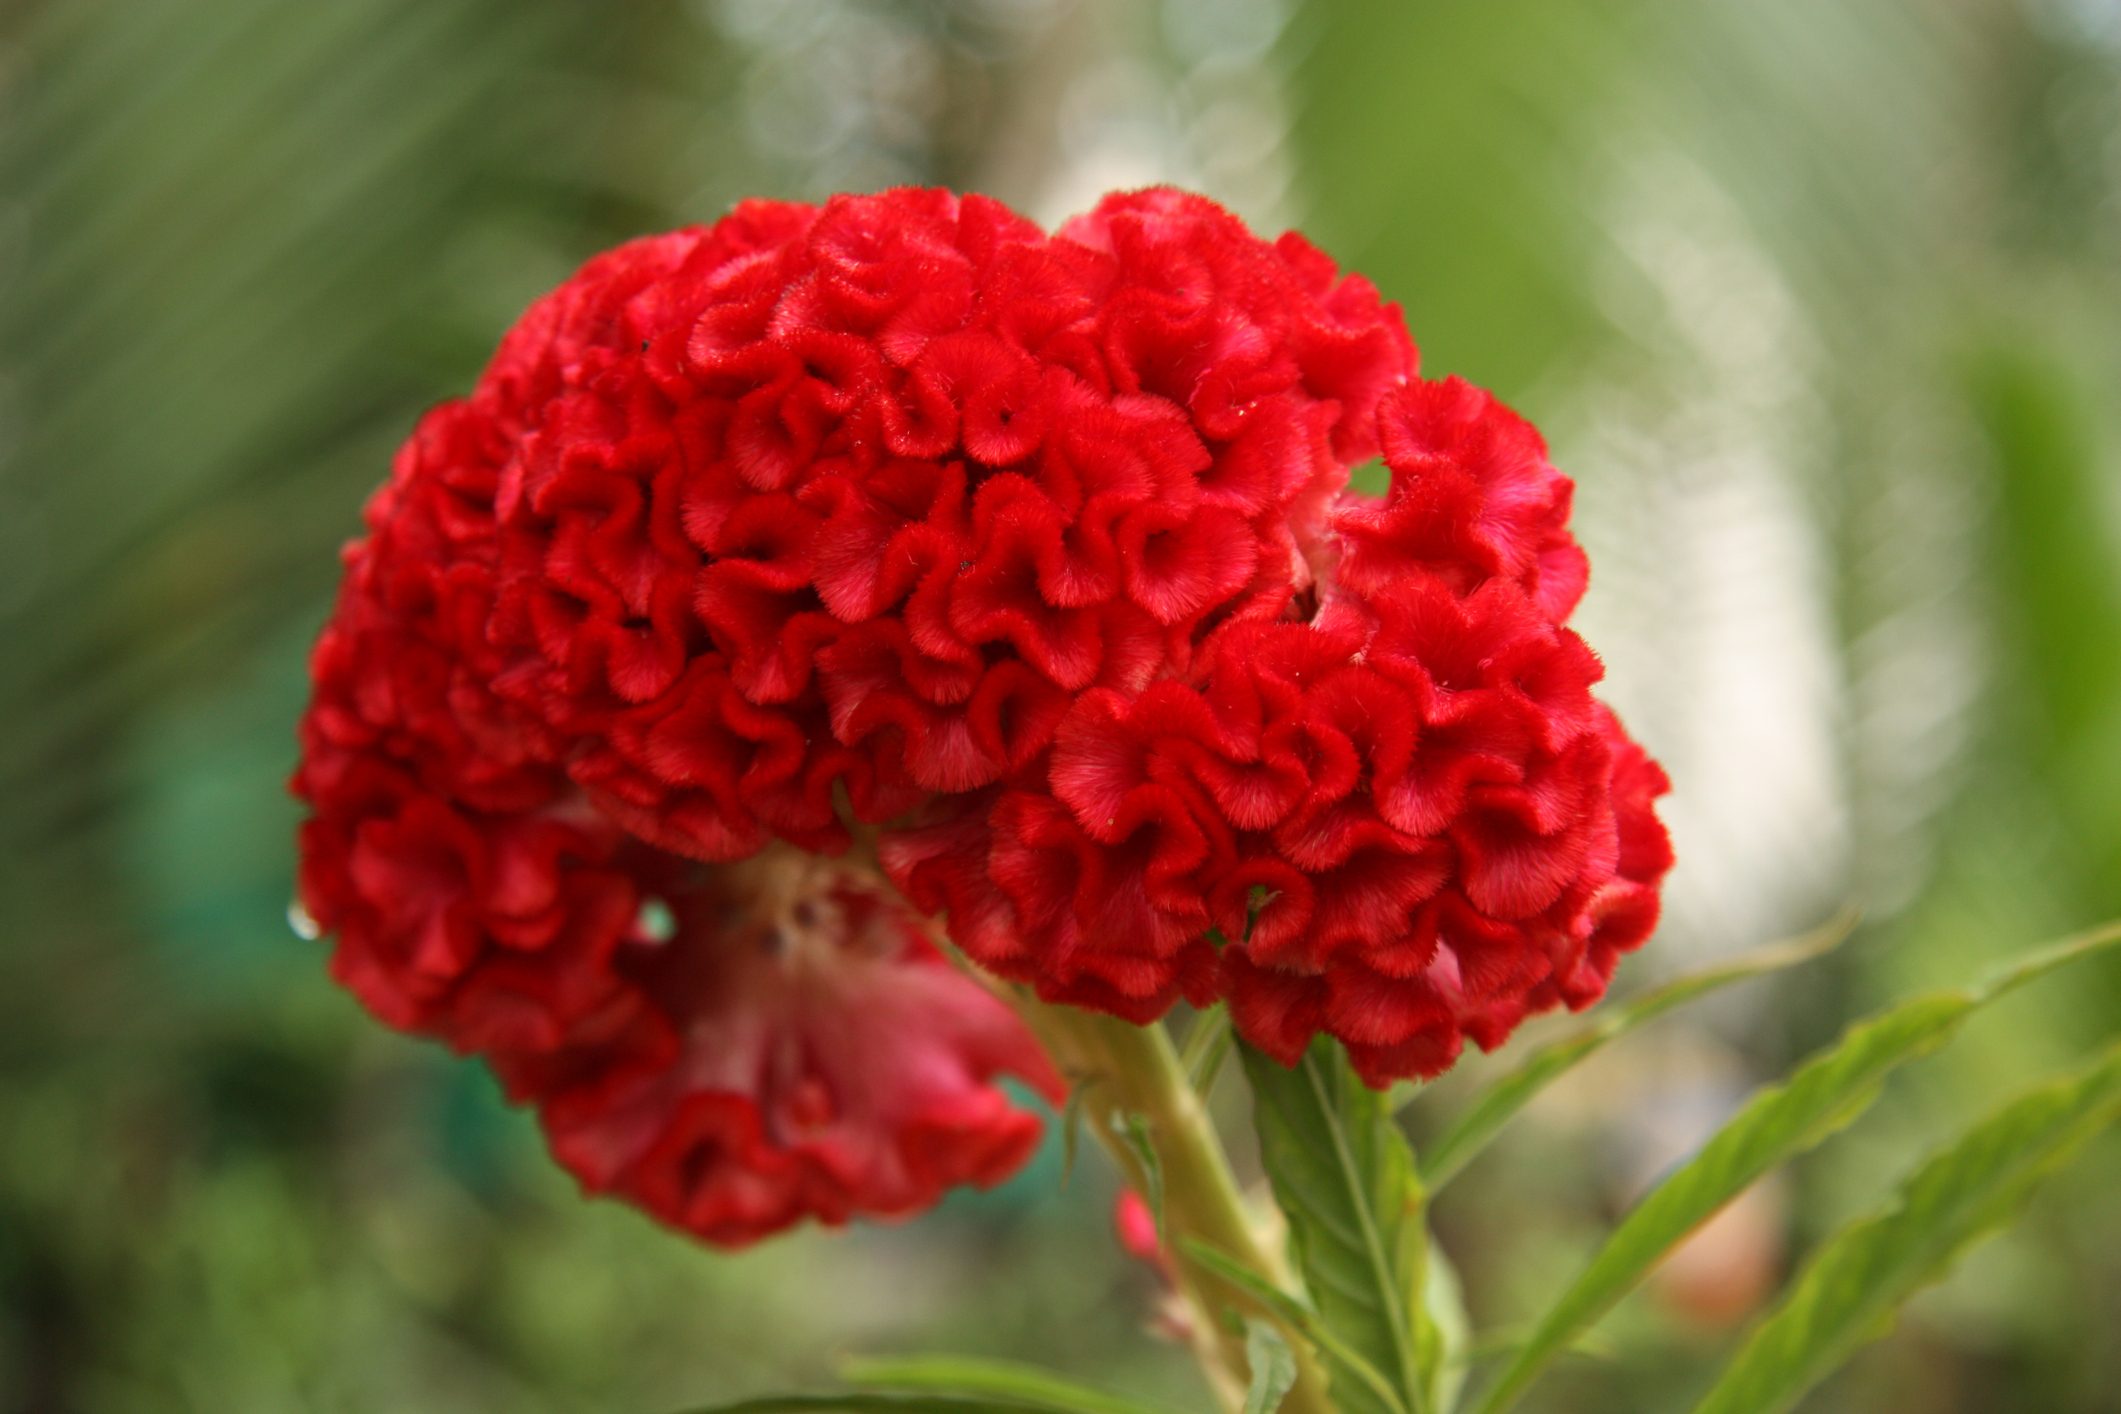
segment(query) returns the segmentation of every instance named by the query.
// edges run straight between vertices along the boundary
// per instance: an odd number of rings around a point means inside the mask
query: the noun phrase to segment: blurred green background
[[[1583,626],[1609,662],[1611,696],[1678,779],[1669,923],[1622,988],[1862,904],[1866,926],[1832,961],[1629,1042],[1541,1107],[1438,1212],[1485,1321],[1532,1315],[1620,1204],[1733,1100],[1864,1008],[2121,909],[2121,0],[902,0],[593,5],[553,0],[5,0],[0,5],[0,1411],[651,1411],[828,1376],[840,1355],[952,1348],[1048,1361],[1115,1388],[1197,1399],[1184,1357],[1144,1333],[1155,1285],[1108,1242],[1109,1179],[1090,1162],[1062,1189],[1056,1152],[1003,1192],[958,1200],[916,1226],[797,1236],[734,1258],[695,1250],[618,1207],[580,1203],[482,1073],[366,1022],[285,923],[295,811],[282,792],[305,662],[360,502],[421,407],[465,387],[512,316],[591,252],[632,234],[719,215],[734,199],[937,182],[989,191],[1051,222],[1110,188],[1171,179],[1207,189],[1266,230],[1296,224],[1405,305],[1428,369],[1487,382],[1547,428],[1597,567]],[[1715,1227],[1531,1407],[1599,1413],[1683,1408],[1767,1281],[1823,1230],[1879,1198],[1919,1143],[2116,1030],[2121,978],[2111,967],[2028,993],[1896,1086],[1879,1122],[1833,1143]],[[2110,1139],[1807,1407],[1821,1412],[2121,1409],[2121,1145]],[[1470,1063],[1415,1107],[1416,1136],[1492,1064]]]

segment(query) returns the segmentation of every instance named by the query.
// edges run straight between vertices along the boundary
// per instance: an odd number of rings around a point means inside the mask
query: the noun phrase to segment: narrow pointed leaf
[[[1431,1243],[1425,1263],[1422,1299],[1426,1317],[1419,1329],[1421,1344],[1421,1366],[1426,1374],[1428,1409],[1437,1410],[1455,1409],[1472,1361],[1472,1330],[1458,1273],[1441,1249]]]
[[[1142,1195],[1150,1210],[1159,1241],[1164,1239],[1164,1184],[1162,1164],[1151,1133],[1152,1126],[1145,1116],[1132,1112],[1115,1113],[1113,1128],[1137,1157],[1141,1167],[1146,1190]]]
[[[1196,1264],[1249,1295],[1317,1347],[1337,1370],[1350,1374],[1386,1405],[1396,1406],[1399,1401],[1388,1379],[1320,1320],[1318,1313],[1303,1301],[1284,1291],[1218,1249],[1192,1238],[1181,1238],[1180,1247]]]
[[[1529,1324],[1513,1325],[1507,1324],[1488,1328],[1473,1343],[1469,1358],[1474,1363],[1485,1363],[1513,1355],[1525,1342],[1530,1332]],[[1595,1331],[1585,1331],[1568,1349],[1567,1354],[1581,1359],[1609,1362],[1619,1359],[1619,1350],[1607,1336]]]
[[[1059,1120],[1062,1138],[1061,1184],[1065,1188],[1072,1176],[1079,1151],[1086,1086],[1078,1081],[1070,1086]]]
[[[1421,1175],[1432,1196],[1482,1152],[1497,1133],[1541,1091],[1610,1042],[1681,1005],[1732,984],[1776,972],[1819,957],[1848,937],[1857,919],[1851,910],[1804,935],[1756,949],[1724,962],[1683,975],[1603,1010],[1596,1020],[1579,1031],[1531,1052],[1515,1069],[1484,1091],[1438,1140],[1424,1144]]]
[[[1347,1414],[1420,1414],[1425,1405],[1416,1341],[1407,1229],[1420,1221],[1419,1192],[1410,1151],[1392,1119],[1388,1098],[1361,1085],[1336,1045],[1321,1039],[1289,1068],[1246,1046],[1240,1047],[1253,1094],[1263,1164],[1288,1225],[1297,1264],[1321,1321],[1390,1384],[1390,1400],[1326,1349],[1336,1405]]]
[[[1254,1318],[1246,1324],[1246,1352],[1250,1379],[1242,1414],[1275,1414],[1296,1381],[1298,1371],[1294,1354],[1285,1337],[1271,1323]]]
[[[1006,1399],[943,1396],[934,1394],[839,1393],[835,1394],[769,1396],[688,1408],[682,1414],[842,1414],[891,1414],[896,1411],[909,1411],[913,1414],[1055,1414],[1066,1407]]]
[[[1694,1156],[1661,1182],[1631,1211],[1544,1317],[1478,1406],[1481,1414],[1494,1414],[1512,1405],[1551,1359],[1640,1282],[1675,1245],[1766,1172],[1823,1141],[1869,1107],[1891,1071],[1944,1045],[1973,1011],[2058,968],[2121,942],[2121,923],[2075,937],[1996,972],[1981,986],[1925,994],[1856,1024],[1833,1046],[1807,1060],[1785,1083],[1762,1089]]]
[[[1963,1251],[2011,1219],[2042,1180],[2069,1160],[2092,1135],[2121,1117],[2121,1046],[2088,1071],[2034,1091],[2004,1107],[1937,1154],[1905,1181],[1889,1208],[1841,1231],[1822,1246],[1773,1313],[1758,1327],[1697,1410],[1697,1414],[1767,1414],[1785,1409],[1867,1342],[1884,1332],[1893,1314],[1914,1293],[1945,1275]]]
[[[1233,1044],[1234,1034],[1226,1006],[1218,1005],[1199,1016],[1187,1038],[1181,1062],[1195,1091],[1204,1096],[1209,1093]]]
[[[1080,1385],[1056,1373],[1023,1364],[961,1356],[939,1355],[852,1360],[842,1365],[841,1378],[865,1391],[894,1395],[916,1393],[945,1398],[983,1398],[1015,1401],[1011,1407],[1072,1414],[1179,1414],[1170,1407],[1113,1395]]]

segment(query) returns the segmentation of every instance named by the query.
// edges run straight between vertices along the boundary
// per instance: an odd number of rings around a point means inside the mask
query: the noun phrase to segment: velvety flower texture
[[[1566,525],[1569,493],[1532,428],[1468,384],[1422,381],[1397,310],[1293,234],[1265,244],[1207,200],[1166,189],[1116,196],[1051,236],[987,198],[906,189],[812,206],[748,202],[718,223],[633,242],[599,257],[523,316],[472,393],[426,417],[375,500],[314,662],[316,695],[303,725],[303,903],[336,938],[335,973],[383,1019],[486,1057],[578,1176],[714,1241],[739,1242],[800,1219],[915,1211],[952,1182],[993,1182],[1026,1155],[1038,1128],[996,1085],[1006,1075],[1052,1094],[1055,1076],[1001,1004],[934,951],[927,917],[977,963],[1046,997],[1140,1020],[1225,996],[1243,1036],[1286,1059],[1321,1032],[1341,1038],[1371,1083],[1443,1070],[1466,1036],[1492,1046],[1531,1010],[1588,1003],[1653,923],[1668,849],[1650,806],[1664,778],[1590,694],[1599,665],[1565,624],[1587,572]],[[1382,500],[1346,492],[1349,467],[1381,455],[1393,478]]]

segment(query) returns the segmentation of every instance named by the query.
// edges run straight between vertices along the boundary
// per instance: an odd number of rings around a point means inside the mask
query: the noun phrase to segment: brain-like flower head
[[[1285,1058],[1322,1032],[1342,1039],[1372,1083],[1442,1070],[1466,1036],[1492,1046],[1531,1010],[1595,999],[1619,954],[1648,934],[1669,853],[1650,806],[1664,779],[1590,694],[1598,662],[1565,625],[1587,570],[1566,525],[1570,493],[1531,427],[1465,383],[1420,381],[1398,312],[1293,234],[1269,245],[1209,201],[1166,189],[1114,197],[1051,237],[990,199],[910,189],[810,206],[749,202],[715,225],[637,241],[599,257],[524,315],[470,396],[428,415],[377,498],[315,659],[316,695],[303,728],[304,902],[337,937],[336,972],[382,1019],[486,1056],[580,1178],[716,1241],[741,1241],[800,1219],[912,1212],[954,1182],[995,1180],[1023,1158],[1037,1130],[994,1084],[1009,1075],[1051,1092],[1055,1077],[998,1001],[933,950],[931,926],[999,977],[1137,1021],[1226,996],[1242,1035]],[[1382,500],[1347,492],[1349,467],[1382,455],[1393,481]]]

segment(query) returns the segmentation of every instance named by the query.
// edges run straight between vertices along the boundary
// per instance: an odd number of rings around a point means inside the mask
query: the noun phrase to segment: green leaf
[[[1083,1121],[1083,1106],[1088,1090],[1094,1081],[1076,1080],[1070,1086],[1059,1120],[1062,1138],[1062,1158],[1061,1183],[1064,1188],[1072,1176],[1080,1146],[1080,1139]]]
[[[1154,1144],[1150,1121],[1142,1114],[1129,1111],[1115,1113],[1112,1128],[1127,1144],[1140,1163],[1147,1192],[1142,1195],[1149,1206],[1160,1243],[1164,1238],[1164,1184],[1161,1160]]]
[[[1270,1323],[1256,1318],[1246,1322],[1246,1355],[1250,1379],[1242,1414],[1275,1414],[1296,1381],[1298,1371],[1294,1353],[1279,1330]]]
[[[1187,1038],[1181,1062],[1196,1093],[1205,1097],[1211,1089],[1232,1047],[1234,1035],[1227,1008],[1219,1004],[1198,1016]]]
[[[2072,962],[2103,951],[2121,941],[2121,920],[2097,926],[2044,948],[2035,950],[2023,959],[1995,970],[1979,989],[1983,1001],[1999,998]]]
[[[1432,1196],[1476,1158],[1499,1131],[1541,1091],[1610,1042],[1685,1003],[1732,984],[1765,975],[1817,958],[1840,943],[1852,932],[1858,917],[1851,909],[1806,934],[1756,949],[1729,960],[1676,978],[1602,1010],[1597,1019],[1574,1034],[1531,1052],[1515,1069],[1491,1086],[1435,1141],[1425,1144],[1421,1167],[1426,1188]]]
[[[840,1376],[849,1384],[894,1396],[911,1393],[943,1398],[1007,1400],[1012,1409],[1032,1409],[1059,1414],[1179,1414],[1170,1407],[1116,1396],[1073,1383],[1062,1376],[1032,1366],[972,1357],[941,1355],[850,1360],[843,1365]]]
[[[1421,1366],[1427,1376],[1428,1408],[1439,1410],[1454,1409],[1472,1361],[1471,1324],[1456,1268],[1435,1244],[1430,1244],[1423,1267],[1422,1301],[1425,1317],[1419,1328]]]
[[[1289,1068],[1245,1045],[1240,1048],[1253,1092],[1262,1161],[1288,1224],[1294,1255],[1321,1321],[1389,1383],[1390,1399],[1326,1348],[1336,1405],[1347,1414],[1406,1414],[1426,1408],[1418,1356],[1408,1229],[1420,1223],[1420,1194],[1409,1149],[1394,1123],[1387,1097],[1361,1085],[1336,1043],[1321,1039]]]
[[[1484,1363],[1515,1354],[1528,1338],[1531,1330],[1529,1323],[1493,1326],[1482,1332],[1474,1341],[1470,1356],[1473,1363]],[[1610,1362],[1619,1359],[1619,1349],[1608,1336],[1596,1331],[1586,1331],[1573,1342],[1565,1353],[1587,1360]]]
[[[1199,1266],[1254,1298],[1329,1357],[1329,1362],[1344,1367],[1388,1405],[1398,1405],[1398,1397],[1382,1374],[1319,1319],[1318,1313],[1305,1302],[1278,1287],[1218,1249],[1192,1238],[1181,1238],[1180,1249]]]
[[[1634,1208],[1540,1322],[1478,1406],[1482,1414],[1508,1409],[1552,1358],[1637,1285],[1671,1248],[1767,1171],[1823,1141],[1869,1107],[1894,1068],[1941,1048],[1973,1011],[2062,966],[2121,941],[2121,923],[2068,939],[1995,973],[1982,986],[1925,994],[1852,1026],[1836,1044],[1806,1061],[1785,1083],[1760,1090],[1694,1157],[1675,1170]]]
[[[1051,1414],[1066,1407],[1020,1401],[925,1394],[841,1393],[825,1395],[796,1395],[770,1396],[689,1408],[682,1414],[826,1414],[830,1411],[852,1411],[856,1414],[869,1414],[873,1411],[914,1411],[918,1414]]]
[[[2011,1220],[2041,1180],[2068,1161],[2091,1136],[2121,1117],[2121,1046],[2085,1073],[2040,1088],[2005,1106],[1928,1160],[1902,1184],[1890,1207],[1839,1232],[1821,1247],[1771,1315],[1757,1328],[1700,1406],[1696,1414],[1762,1414],[1786,1408],[1863,1345],[1885,1331],[1894,1312],[1919,1289],[1941,1278],[1968,1247]]]

